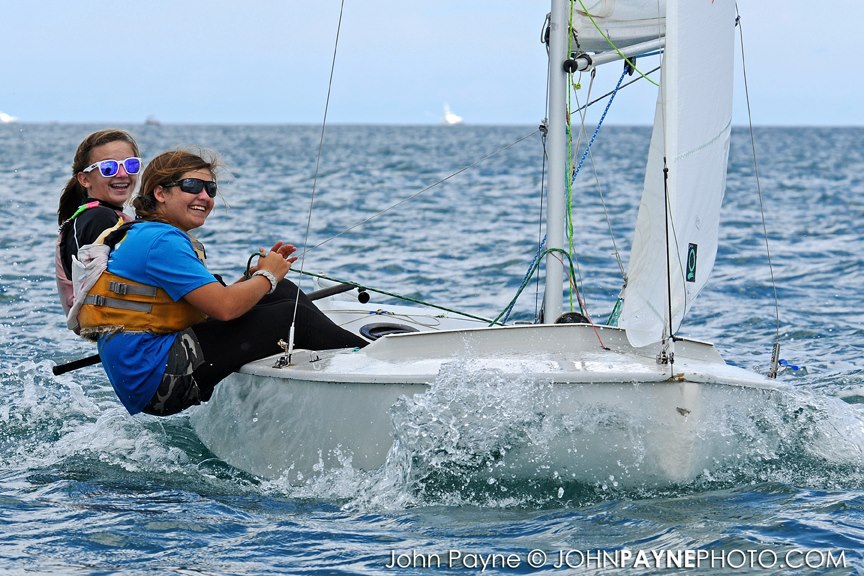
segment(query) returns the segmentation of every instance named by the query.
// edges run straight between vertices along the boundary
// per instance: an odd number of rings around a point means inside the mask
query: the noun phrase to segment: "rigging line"
[[[568,152],[568,162],[571,168],[567,185],[567,231],[570,253],[575,255],[573,221],[573,185],[582,165],[581,159],[576,167],[573,167],[574,152],[581,146],[583,138],[587,139],[587,133],[585,124],[588,112],[583,111],[578,114],[580,119],[579,130],[579,136],[576,144]],[[592,69],[590,73],[590,79],[587,98],[590,99],[596,77],[596,69]],[[576,278],[571,278],[570,301],[570,310],[573,310],[573,291],[572,284],[576,283]],[[577,267],[579,285],[585,290],[584,281],[581,275],[581,270]],[[586,145],[586,151],[592,146],[597,129]],[[578,107],[579,101],[578,93],[571,83]],[[579,300],[580,310],[584,308],[582,302]],[[580,295],[577,290],[577,302]],[[568,97],[568,110],[570,101]],[[584,152],[582,157],[584,161]]]
[[[666,162],[666,158],[664,154],[663,163],[664,187],[664,209],[665,231],[667,295],[668,311],[668,321],[669,339],[674,342],[672,308],[671,269],[671,258],[669,254],[670,243],[669,234],[669,230],[671,215],[671,208],[669,202],[669,195],[668,184],[669,170]],[[671,365],[674,361],[674,357],[669,355],[670,371]]]
[[[304,247],[308,245],[308,240],[311,227],[311,222],[322,154],[330,100],[340,33],[344,10],[344,0],[341,1],[339,15],[328,82],[328,86],[317,154],[314,174],[303,244]],[[289,332],[287,355],[290,363],[290,356],[293,351],[296,320],[299,306],[300,288],[298,284],[294,307],[294,311]],[[300,255],[300,271],[302,275],[305,265],[306,249]]]
[[[663,181],[663,209],[665,236],[664,250],[665,250],[667,290],[668,318],[668,342],[663,338],[663,344],[658,361],[663,359],[670,364],[670,377],[674,376],[674,355],[665,353],[674,343],[672,309],[671,258],[669,254],[670,247],[669,236],[669,230],[671,214],[668,185],[669,171],[667,160],[668,140],[666,136],[667,121],[666,108],[667,99],[664,66],[666,62],[665,48],[661,61],[661,83],[657,84],[658,88],[658,98],[662,98],[662,106],[659,100],[657,109],[659,113],[663,137],[662,175]],[[657,1],[659,23],[660,0]],[[661,36],[658,23],[658,37]],[[656,118],[654,124],[656,129],[657,123]],[[654,136],[652,131],[652,142]]]
[[[477,166],[488,159],[511,148],[541,131],[539,128],[509,144],[490,152],[471,164],[465,166],[432,184],[376,213],[309,248],[304,253],[314,250],[362,226],[409,201],[414,199],[424,193],[442,184],[448,180],[468,170]]]
[[[587,310],[587,307],[582,304],[582,298],[579,292],[577,290],[577,296],[580,300],[580,305],[584,313],[584,315],[587,319],[592,328],[594,333],[600,344],[601,348],[605,350],[610,350],[603,342],[597,327],[596,323],[592,320],[590,315]],[[577,289],[577,288],[573,279],[569,277],[569,281],[573,284],[573,289]],[[578,270],[578,263],[577,268]]]
[[[291,271],[299,274],[327,280],[342,284],[346,284],[369,291],[378,293],[431,308],[437,309],[484,322],[488,323],[490,326],[494,324],[500,324],[497,319],[493,320],[437,305],[414,298],[374,288],[351,281],[338,279],[325,275],[301,270],[297,271],[291,270]]]
[[[548,132],[548,127],[544,121],[541,139],[542,151],[542,161],[540,191],[540,216],[538,219],[538,255],[545,243],[545,238],[543,235],[543,228],[542,217],[544,206],[547,153],[546,144],[546,140]],[[537,274],[535,284],[535,302],[534,319],[539,318],[540,286],[540,274]],[[505,324],[509,317],[509,311],[504,320]],[[547,85],[547,95],[548,93],[548,83]]]
[[[304,238],[304,246],[308,245],[308,238],[311,225],[311,221],[315,196],[317,188],[317,183],[320,171],[320,166],[325,136],[325,131],[326,127],[334,73],[340,33],[344,8],[344,0],[341,1],[340,10],[332,58],[323,118],[320,135],[311,195],[306,227]],[[301,261],[300,272],[302,273],[305,261],[306,249],[301,253]]]
[[[564,256],[569,260],[569,273],[567,273],[568,282],[572,289],[576,292],[580,305],[580,311],[588,320],[601,347],[605,350],[610,350],[605,345],[595,323],[590,318],[587,311],[582,305],[582,299],[574,279],[573,261],[571,257],[565,250],[554,248],[544,250],[532,265],[532,269],[520,285],[516,295],[495,320],[496,322],[513,308],[519,296],[527,285],[527,281],[533,273],[534,269],[539,266],[540,257],[549,254],[564,266]]]
[[[744,49],[743,30],[740,22],[741,18],[737,13],[737,2],[736,4],[736,21],[738,25],[741,48],[741,59],[743,80],[747,110],[755,179],[759,201],[763,232],[774,300],[775,315],[776,323],[775,328],[776,339],[779,340],[780,334],[780,324],[779,301],[769,245],[769,238],[766,221],[763,197],[757,159],[755,137],[753,126],[746,69],[746,62]]]
[[[597,191],[603,210],[613,248],[613,255],[618,265],[622,278],[626,281],[626,273],[620,251],[617,244],[611,219],[602,186],[600,182],[596,164],[593,158],[593,153],[589,152],[589,157]]]
[[[573,111],[578,113],[612,95],[616,91],[611,91],[589,102]],[[616,258],[626,285],[626,275],[613,233],[612,238]],[[543,135],[544,151],[543,159],[544,165],[543,174],[545,174],[545,164],[547,157],[545,146],[545,141],[546,119],[541,126],[540,131]],[[538,244],[538,248],[534,258],[539,258],[542,253],[543,247],[545,244],[545,236]],[[535,317],[537,317],[537,303],[536,301],[539,296],[539,284],[540,278],[538,274],[537,279],[537,285],[535,297]],[[618,90],[619,91],[640,80],[641,76],[626,83],[622,84]],[[660,69],[659,65],[646,74],[652,74]],[[529,267],[529,272],[525,274],[530,274],[533,269],[533,265],[534,259]],[[548,73],[547,76],[547,97],[546,101],[548,102]],[[609,223],[611,234],[611,223],[608,217],[607,211],[607,223]],[[542,197],[541,199],[541,215],[542,213]],[[593,155],[592,157],[592,166],[593,164]],[[595,172],[595,180],[596,178],[596,170]],[[604,210],[605,208],[605,200],[604,202]]]
[[[672,209],[667,198],[667,210],[669,216],[672,242],[671,244],[675,249],[675,257],[674,261],[677,265],[676,282],[679,287],[682,287],[681,294],[684,300],[682,319],[690,308],[692,301],[687,290],[683,288],[686,284],[686,261],[682,261],[682,253],[681,249],[682,245],[678,239],[675,222],[672,218]],[[713,138],[694,149],[678,154],[673,160],[677,165],[677,161],[707,148],[711,146],[725,134],[731,135],[731,125],[732,121],[731,116],[726,124]],[[670,290],[670,307],[671,305],[671,288]],[[667,160],[664,156],[664,167]],[[670,268],[670,282],[672,277]],[[667,251],[669,246],[667,242]]]
[[[566,203],[565,222],[569,251],[571,255],[575,253],[574,242],[573,215],[573,183],[578,172],[578,168],[573,167],[574,152],[580,148],[583,137],[587,137],[585,126],[587,115],[587,109],[580,106],[578,91],[582,81],[573,84],[573,73],[568,71],[567,78],[570,89],[567,90],[566,106],[567,110],[567,158]],[[572,118],[570,111],[571,107],[571,97],[576,99],[577,112],[580,118],[578,136],[574,147],[573,141]],[[574,17],[575,5],[571,0],[569,8],[568,52],[573,53],[574,32]],[[573,311],[574,307],[573,302],[574,286],[576,279],[572,277],[568,285],[569,310]],[[596,67],[590,71],[590,80],[586,100],[590,100],[596,77]],[[584,312],[580,296],[577,289],[576,294],[580,309]],[[580,270],[579,283],[583,282]],[[580,81],[582,76],[580,71],[579,75]]]
[[[482,157],[477,161],[467,165],[446,177],[426,187],[412,195],[380,211],[334,235],[303,251],[302,254],[319,248],[325,244],[369,223],[379,217],[445,182],[450,179],[482,163],[488,159],[507,150],[542,131],[539,127],[532,132],[507,145],[497,149]],[[580,111],[596,104],[612,95],[611,91],[585,104],[571,113]],[[629,82],[621,85],[621,90],[642,79],[635,78]],[[646,74],[652,74],[661,68],[658,66]]]
[[[580,111],[584,108],[589,107],[615,94],[616,90],[619,91],[643,79],[642,77],[637,77],[621,85],[620,88],[614,89],[598,97],[594,100],[587,103],[581,108],[575,111]],[[650,75],[661,69],[659,65],[644,74],[646,76]],[[650,55],[654,55],[655,53],[647,54],[644,56]]]
[[[567,258],[569,265],[568,281],[572,287],[574,284],[573,279],[576,275],[574,271],[572,256],[566,251],[560,248],[549,248],[543,250],[532,263],[532,267],[521,282],[516,294],[510,302],[494,320],[493,323],[500,323],[501,318],[512,309],[520,295],[527,285],[529,280],[535,270],[539,266],[541,258],[546,255],[550,255],[557,260],[564,266],[564,259],[559,254]],[[580,313],[587,314],[587,311],[582,308],[580,303]],[[577,299],[579,298],[578,287],[573,286],[577,291]]]
[[[591,160],[591,164],[595,182],[604,212],[611,239],[613,246],[613,253],[619,268],[622,278],[626,280],[626,272],[623,265],[623,261],[617,244],[609,215],[608,209],[596,169],[590,144],[580,160],[578,172],[587,155]],[[610,97],[610,99],[592,138],[592,143],[608,111],[612,101],[617,93],[628,86],[642,79],[641,75],[626,83],[621,84],[626,73],[626,65],[625,70],[614,89],[579,108],[574,112],[581,112],[588,107]],[[660,69],[659,65],[646,73],[646,75],[652,74]],[[572,177],[575,181],[576,174]]]
[[[618,247],[609,213],[608,207],[605,201],[605,196],[603,192],[603,188],[600,183],[595,162],[594,163],[593,154],[589,148],[589,156],[597,190],[603,209],[611,240],[613,247],[613,253],[619,268],[622,278],[626,284],[627,277],[620,251]],[[608,97],[610,96],[614,98],[615,93],[635,82],[641,80],[640,76],[618,87],[585,106],[596,103],[599,99]],[[661,68],[658,66],[645,74],[652,74]]]
[[[543,247],[547,244],[545,235],[539,242],[538,249],[533,258],[529,267],[524,276],[520,286],[526,286],[538,268],[538,262],[543,255],[548,252]],[[535,321],[539,318],[539,304],[538,302],[540,273],[536,277],[535,298],[535,309],[534,313]],[[512,312],[513,307],[516,301],[515,298],[509,306],[504,308],[506,313],[501,321],[502,324],[506,324]],[[517,292],[516,298],[522,292],[522,287]]]
[[[587,114],[587,106],[580,106],[578,91],[581,87],[582,70],[578,73],[580,78],[574,85],[573,80],[574,73],[568,71],[567,78],[569,87],[572,88],[572,96],[575,96],[577,108],[573,111],[579,114],[580,120],[580,128],[575,145],[573,143],[571,104],[571,90],[567,91],[566,107],[567,111],[566,120],[568,128],[568,165],[569,171],[568,176],[573,177],[573,168],[572,164],[573,150],[580,148],[583,136],[585,136],[585,121]],[[573,43],[574,39],[573,27],[574,5],[571,1],[569,17],[568,52],[574,53]],[[586,101],[590,100],[596,75],[596,67],[590,71],[590,79]],[[568,184],[567,190],[568,194],[568,210],[567,214],[569,229],[572,235],[572,224],[569,220],[571,216],[569,208],[572,202],[572,187]],[[572,252],[572,236],[570,237],[571,247]]]
[[[589,19],[598,32],[625,62],[629,63],[634,70],[644,79],[659,87],[658,83],[652,80],[645,74],[635,66],[635,62],[626,57],[621,51],[604,32],[596,22],[591,14],[585,6],[582,0],[578,0],[583,12]]]
[[[602,125],[614,99],[614,96],[617,92],[623,79],[626,74],[626,68],[617,82],[616,87],[613,91],[612,96],[609,100],[593,133],[584,151],[572,176],[571,182],[577,177],[580,172],[585,160],[589,154],[591,147],[594,143]],[[584,125],[585,117],[583,114],[581,131],[584,131]]]
[[[542,154],[542,161],[540,199],[538,219],[538,241],[535,259],[539,259],[547,238],[543,233],[543,218],[546,189],[546,166],[548,158],[547,141],[550,112],[549,108],[551,87],[551,68],[547,66],[544,105],[544,119],[540,125]],[[534,314],[535,322],[539,320],[541,313],[541,276],[538,271],[536,276],[534,301],[535,307]],[[541,43],[545,45],[548,59],[550,56],[550,47],[549,28],[551,20],[551,11],[546,16],[541,32]],[[527,279],[533,273],[533,261],[526,274]],[[508,311],[505,322],[509,319],[510,312]]]
[[[570,188],[572,191],[572,185],[580,172],[586,159],[589,155],[592,147],[617,93],[627,73],[627,67],[625,67],[600,118],[572,175],[570,183]],[[582,286],[583,297],[587,298],[585,291],[584,280],[581,276],[581,269],[577,266],[577,271],[579,274],[579,281]],[[588,114],[580,114],[581,118],[580,135],[585,132],[585,120]],[[572,238],[572,214],[568,220],[571,227],[570,231],[571,251],[573,250]],[[623,275],[623,265],[618,255],[617,259]],[[589,88],[589,96],[590,90],[593,85],[594,75],[592,70],[592,81]],[[611,224],[608,220],[608,211],[607,213],[607,223],[611,229]],[[568,207],[568,213],[569,215],[573,207]],[[580,308],[584,308],[584,304],[580,303]],[[592,158],[592,168],[593,166],[593,155]],[[613,246],[614,244],[614,235],[613,237]]]
[[[575,254],[574,241],[573,218],[573,184],[581,168],[582,162],[580,161],[577,167],[573,168],[573,159],[575,152],[581,145],[584,136],[587,140],[587,134],[585,123],[588,112],[580,111],[579,116],[580,120],[577,140],[575,146],[569,146],[567,161],[570,169],[566,188],[567,192],[567,207],[566,214],[567,236],[570,253]],[[592,93],[596,74],[596,69],[591,71],[588,92],[588,99]],[[569,290],[570,310],[573,311],[573,290]],[[594,141],[597,131],[595,130],[594,134],[586,146],[586,150],[590,148]],[[579,105],[579,96],[571,82],[577,105]],[[579,270],[580,274],[578,279],[584,290],[584,283]],[[572,142],[572,126],[568,133]],[[570,93],[568,89],[568,111],[570,102]],[[606,109],[608,112],[608,103]]]

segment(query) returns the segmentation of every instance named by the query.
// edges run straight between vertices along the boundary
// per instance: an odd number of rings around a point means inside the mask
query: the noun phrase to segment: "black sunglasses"
[[[206,193],[211,198],[215,198],[217,191],[217,182],[213,181],[207,181],[196,178],[185,178],[178,181],[174,181],[163,184],[163,187],[167,188],[175,186],[179,186],[181,191],[192,194],[197,194],[201,192],[202,188],[206,188]]]

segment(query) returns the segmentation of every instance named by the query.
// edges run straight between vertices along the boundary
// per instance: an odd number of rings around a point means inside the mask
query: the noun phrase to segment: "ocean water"
[[[864,128],[757,128],[755,134],[762,202],[757,194],[749,132],[735,128],[717,267],[681,334],[714,342],[729,363],[765,372],[778,318],[783,358],[800,369],[781,376],[795,387],[784,404],[753,408],[778,447],[743,454],[739,465],[704,475],[689,485],[639,490],[558,482],[528,485],[510,484],[471,468],[470,446],[491,433],[520,433],[527,424],[519,414],[526,390],[497,387],[493,376],[455,369],[443,374],[430,393],[398,405],[392,415],[399,450],[415,463],[410,474],[387,467],[371,473],[345,468],[300,486],[252,476],[222,463],[200,443],[184,414],[165,419],[126,414],[98,365],[54,378],[51,366],[93,353],[92,346],[66,331],[52,278],[57,199],[78,141],[97,126],[7,124],[0,128],[0,456],[0,573],[93,574],[522,574],[615,573],[635,564],[624,553],[712,554],[715,573],[801,573],[864,574],[864,314],[863,310]],[[320,128],[300,126],[136,126],[126,126],[140,142],[145,160],[172,146],[202,146],[218,152],[223,162],[218,206],[201,232],[211,270],[238,277],[250,252],[280,239],[307,248],[303,268],[491,318],[508,305],[531,261],[541,233],[542,141],[534,127],[329,127],[310,213]],[[626,264],[650,129],[607,126],[575,185],[573,214],[579,271],[591,317],[606,319],[622,282],[615,250]],[[461,443],[434,427],[428,415],[446,413],[462,425]],[[511,320],[530,320],[535,314],[536,292],[533,286],[521,296]],[[764,211],[779,307],[776,312],[761,218]],[[495,422],[467,416],[485,406],[501,416]],[[661,572],[664,559],[641,565],[640,573]]]

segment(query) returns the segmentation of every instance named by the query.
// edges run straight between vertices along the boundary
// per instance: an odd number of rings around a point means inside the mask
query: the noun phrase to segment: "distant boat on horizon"
[[[153,115],[149,115],[145,120],[145,125],[150,125],[157,126],[161,125],[161,121],[155,116]]]
[[[17,117],[10,115],[4,112],[0,111],[0,123],[12,123],[17,121],[18,119]]]
[[[448,125],[458,125],[463,123],[463,118],[456,114],[451,111],[448,104],[444,104],[444,114],[442,120],[443,124]]]

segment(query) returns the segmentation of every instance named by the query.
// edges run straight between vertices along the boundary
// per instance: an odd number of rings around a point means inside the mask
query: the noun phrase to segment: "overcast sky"
[[[340,0],[143,0],[136,2],[93,0],[5,0],[0,21],[0,110],[27,122],[137,123],[152,115],[164,123],[290,123],[321,124],[340,9]],[[469,124],[535,124],[543,118],[546,56],[538,37],[549,3],[543,0],[346,0],[332,89],[328,123],[421,124],[439,123],[445,102]],[[818,2],[799,0],[738,0],[743,27],[748,82],[754,123],[762,125],[864,125],[860,91],[861,24],[864,20],[864,2],[853,0]],[[618,110],[606,121],[619,124],[647,124],[651,119],[653,97],[637,87],[621,97]],[[747,123],[746,107],[736,104],[735,124]]]

